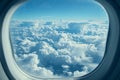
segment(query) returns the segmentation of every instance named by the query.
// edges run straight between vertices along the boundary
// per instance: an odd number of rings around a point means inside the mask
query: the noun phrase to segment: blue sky
[[[93,0],[27,0],[29,1],[25,3],[18,8],[13,15],[12,19],[19,20],[30,20],[47,19],[60,20],[60,19],[77,20],[90,20],[103,19],[107,19],[107,16],[103,8],[97,3]]]

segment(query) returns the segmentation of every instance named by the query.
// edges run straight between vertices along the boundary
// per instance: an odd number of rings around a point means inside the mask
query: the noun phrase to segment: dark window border
[[[119,21],[117,13],[119,12],[115,11],[116,7],[111,5],[110,5],[108,1],[109,1],[111,0],[106,1],[108,0],[104,1],[106,0],[95,0],[98,1],[100,3],[101,3],[108,13],[109,17],[109,31],[108,36],[106,49],[105,54],[105,56],[101,63],[95,70],[88,74],[79,78],[76,79],[80,80],[78,79],[83,80],[102,80],[103,77],[108,74],[108,73],[112,66],[112,64],[117,54],[117,52],[116,52],[118,48],[116,47],[118,47],[119,37],[119,31],[120,33],[119,26]],[[4,50],[3,52],[3,48],[4,42],[3,44],[2,36],[4,37],[4,34],[0,33],[2,34],[0,37],[0,49],[1,47],[0,54],[0,60],[2,64],[4,70],[6,74],[10,80],[15,80],[15,76],[11,74],[11,73],[10,69],[8,65],[9,65],[6,61],[4,53],[5,49]],[[0,14],[1,20],[0,18],[0,23],[2,24],[4,20],[4,18],[6,15],[9,9],[14,5],[16,5],[20,3],[26,1],[24,0],[13,0],[13,2],[9,2],[11,0],[8,0],[8,3],[7,2],[3,5],[7,5],[7,4],[9,5],[5,8],[3,8],[4,12],[3,10],[3,14]],[[1,28],[3,27],[0,27],[1,31],[2,30]],[[2,26],[1,24],[0,26]]]

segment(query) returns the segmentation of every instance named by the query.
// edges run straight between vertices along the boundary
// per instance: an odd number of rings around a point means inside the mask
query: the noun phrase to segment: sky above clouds
[[[107,36],[109,28],[109,22],[107,14],[103,8],[97,3],[93,0],[30,0],[19,7],[13,15],[11,19],[10,26],[10,34],[12,45],[13,53],[15,57],[15,59],[19,67],[25,72],[34,76],[36,76],[40,78],[60,78],[79,77],[87,74],[94,70],[99,64],[101,61],[103,59],[106,45]]]

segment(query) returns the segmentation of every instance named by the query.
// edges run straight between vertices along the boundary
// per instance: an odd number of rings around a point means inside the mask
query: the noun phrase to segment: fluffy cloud
[[[19,58],[15,53],[15,57],[19,66],[29,74],[31,74],[35,76],[41,76],[41,78],[46,78],[47,77],[52,78],[53,76],[56,77],[58,77],[52,74],[54,73],[50,70],[43,67],[37,66],[40,65],[40,59],[39,59],[37,54],[35,53],[30,53],[28,54],[19,55]]]
[[[77,70],[78,71],[76,71],[73,73],[74,77],[82,76],[88,73],[89,72],[84,71],[81,71],[81,72]]]
[[[13,45],[14,52],[15,54],[15,58],[19,66],[26,72],[35,76],[38,76],[43,78],[48,77],[46,78],[66,77],[77,77],[82,76],[90,72],[96,68],[98,66],[104,55],[104,54],[106,43],[108,28],[107,24],[103,23],[99,23],[85,22],[81,23],[75,22],[71,22],[67,21],[69,22],[48,22],[44,23],[36,22],[34,24],[29,22],[21,22],[17,23],[18,27],[12,27],[10,28],[11,32],[11,37]]]

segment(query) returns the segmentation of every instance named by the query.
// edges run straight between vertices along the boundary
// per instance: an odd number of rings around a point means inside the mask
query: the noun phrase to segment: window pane
[[[41,78],[58,78],[75,77],[79,77],[87,74],[94,70],[100,63],[104,56],[105,49],[106,45],[106,41],[109,28],[109,21],[108,16],[104,8],[94,0],[29,0],[29,1],[25,3],[16,10],[11,19],[10,26],[10,34],[11,44],[13,51],[14,56],[16,61],[18,65],[25,73]]]

